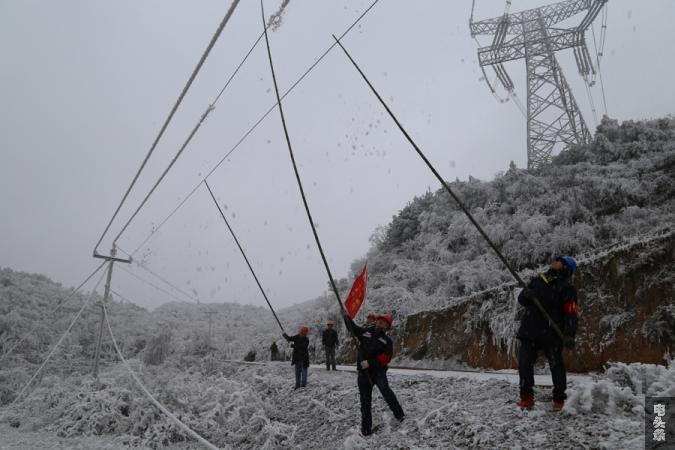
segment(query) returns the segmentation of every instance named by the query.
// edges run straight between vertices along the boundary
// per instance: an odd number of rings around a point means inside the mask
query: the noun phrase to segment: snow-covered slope
[[[144,368],[137,362],[132,363],[155,396],[198,433],[222,448],[257,449],[323,448],[327,449],[492,448],[643,448],[644,395],[675,396],[675,369],[661,366],[636,364],[614,366],[599,380],[571,384],[568,401],[563,412],[552,412],[549,388],[535,388],[537,406],[529,412],[515,407],[518,385],[503,381],[430,377],[426,375],[390,375],[390,382],[407,415],[402,425],[395,421],[379,395],[374,396],[373,418],[380,431],[366,439],[359,435],[358,394],[354,373],[310,369],[308,388],[293,391],[291,367],[283,363],[252,365],[231,364],[207,358],[192,360],[190,369],[170,363],[160,368]],[[102,374],[102,385],[96,386],[91,379],[50,377],[23,403],[1,410],[0,428],[10,448],[23,438],[10,430],[45,430],[58,436],[53,442],[63,443],[70,436],[71,448],[78,448],[79,439],[85,439],[90,448],[98,448],[92,436],[101,436],[101,448],[109,448],[111,438],[121,448],[128,446],[195,448],[195,443],[185,444],[186,436],[149,404],[138,392],[121,366],[112,366]]]
[[[628,121],[620,124],[605,118],[599,127],[592,143],[562,152],[551,165],[534,172],[511,168],[488,183],[475,180],[450,184],[517,270],[532,269],[547,263],[553,255],[589,253],[632,236],[652,234],[675,223],[675,119],[670,118],[644,122]],[[442,308],[451,299],[493,287],[512,280],[501,264],[444,190],[413,199],[380,233],[367,256],[370,270],[369,301],[378,308],[394,310],[400,318],[422,310]]]

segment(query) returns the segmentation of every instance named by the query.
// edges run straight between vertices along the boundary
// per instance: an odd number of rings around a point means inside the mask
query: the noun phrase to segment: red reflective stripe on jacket
[[[385,366],[390,362],[391,358],[389,355],[385,354],[381,354],[376,357],[377,362],[381,365],[384,366]]]
[[[574,301],[570,300],[565,302],[564,301],[563,308],[564,312],[569,314],[573,314],[577,317],[579,315],[579,311],[577,303]]]

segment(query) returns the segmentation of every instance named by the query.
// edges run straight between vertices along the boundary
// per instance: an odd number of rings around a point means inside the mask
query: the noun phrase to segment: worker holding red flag
[[[361,432],[365,437],[373,433],[371,407],[373,385],[377,386],[386,402],[397,420],[403,421],[404,413],[394,393],[389,386],[386,372],[393,353],[393,342],[386,332],[392,327],[393,317],[389,314],[379,315],[374,328],[366,328],[357,326],[348,313],[344,311],[344,320],[347,327],[352,330],[359,342],[357,361],[358,376],[357,381],[359,390],[361,409]]]

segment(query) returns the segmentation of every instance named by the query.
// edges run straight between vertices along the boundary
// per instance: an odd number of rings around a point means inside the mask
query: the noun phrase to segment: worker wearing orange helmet
[[[331,369],[335,371],[336,370],[335,349],[339,344],[339,340],[337,332],[334,328],[334,321],[329,319],[327,322],[327,328],[323,330],[322,337],[322,344],[324,347],[326,358],[326,369],[329,370]]]
[[[397,420],[403,421],[404,413],[394,393],[389,386],[386,372],[393,353],[393,342],[387,334],[393,323],[393,317],[389,314],[378,315],[375,327],[360,327],[356,325],[346,312],[344,312],[344,320],[348,328],[353,331],[359,342],[359,346],[357,358],[358,384],[361,408],[361,433],[365,436],[372,434],[372,415],[371,410],[373,385],[377,386],[387,404]]]
[[[292,343],[293,352],[292,354],[291,363],[295,368],[295,389],[306,386],[307,382],[307,373],[309,365],[309,340],[307,336],[309,331],[309,327],[303,326],[299,329],[299,334],[293,336],[283,333],[283,337],[288,341]]]

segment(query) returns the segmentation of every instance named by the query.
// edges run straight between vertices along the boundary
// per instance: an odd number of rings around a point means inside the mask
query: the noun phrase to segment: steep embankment
[[[675,276],[671,268],[675,262],[675,233],[669,232],[643,241],[631,243],[580,260],[584,269],[575,278],[575,284],[580,292],[581,317],[576,346],[589,370],[601,370],[608,361],[624,361],[662,364],[675,347],[675,307],[672,300],[675,296]],[[513,368],[517,367],[515,334],[518,325],[516,297],[519,291],[513,283],[478,295],[457,300],[454,306],[444,309],[413,314],[396,330],[399,364],[430,365],[435,359],[441,365],[466,365],[474,367]],[[583,370],[571,354],[567,358],[569,368],[574,371]]]

